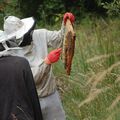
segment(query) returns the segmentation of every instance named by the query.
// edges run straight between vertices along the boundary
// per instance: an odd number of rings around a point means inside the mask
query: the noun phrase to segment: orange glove
[[[61,51],[63,49],[59,48],[57,49],[56,49],[50,52],[44,60],[45,63],[48,64],[54,63],[58,61],[60,57]]]
[[[64,15],[63,19],[64,23],[65,26],[67,20],[68,18],[71,22],[73,24],[75,20],[75,18],[73,14],[69,12],[66,12]]]

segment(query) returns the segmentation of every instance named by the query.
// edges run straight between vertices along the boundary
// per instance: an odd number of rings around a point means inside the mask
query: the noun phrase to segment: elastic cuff
[[[49,65],[50,64],[51,64],[50,60],[46,57],[44,60],[45,63]]]

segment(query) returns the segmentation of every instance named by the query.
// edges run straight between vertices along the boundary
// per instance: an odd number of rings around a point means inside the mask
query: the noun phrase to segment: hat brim
[[[26,18],[21,20],[24,24],[16,33],[16,39],[18,39],[24,36],[24,34],[25,34],[31,29],[35,22],[34,18],[32,17],[28,18]]]
[[[13,33],[8,35],[9,34],[5,34],[7,33],[3,31],[0,31],[0,42],[3,42],[13,38],[19,39],[23,37],[32,27],[34,25],[35,21],[33,17],[28,17],[30,18],[21,19],[22,23],[23,21],[23,26],[17,31]]]
[[[9,35],[7,35],[4,31],[0,31],[0,43],[1,43],[8,40],[16,37],[14,33]]]

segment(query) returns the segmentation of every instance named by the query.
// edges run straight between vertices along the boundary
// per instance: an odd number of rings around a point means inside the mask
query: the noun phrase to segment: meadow
[[[71,74],[70,76],[66,75],[65,71],[64,66],[61,59],[58,63],[53,65],[53,71],[56,77],[57,86],[61,96],[63,105],[66,114],[67,120],[120,120],[120,113],[119,115],[120,109],[120,50],[119,52],[120,46],[120,19],[118,18],[114,19],[108,18],[105,19],[101,17],[97,18],[93,17],[91,20],[86,14],[86,18],[79,21],[74,26],[76,34],[76,43],[75,52],[73,60]],[[21,16],[16,8],[16,1],[14,2],[13,6],[7,6],[5,10],[0,15],[0,28],[3,29],[3,20],[4,14],[8,15],[15,14]],[[55,26],[46,24],[45,19],[42,25],[40,20],[37,23],[37,28],[47,28],[51,30],[56,29],[60,30],[61,24],[57,20]]]
[[[85,18],[79,23],[81,24],[75,24],[76,40],[76,44],[74,57],[72,65],[71,75],[69,76],[65,74],[64,66],[61,60],[53,66],[54,73],[56,76],[58,89],[60,93],[65,111],[66,112],[67,120],[120,120],[120,113],[119,115],[120,109],[120,50],[119,52],[120,46],[120,20],[118,19],[105,19],[101,18],[97,19],[89,19]]]
[[[57,86],[60,93],[60,97],[61,97],[64,109],[65,109],[67,120],[120,120],[120,61],[120,21],[119,17],[115,19],[109,18],[105,19],[99,16],[99,19],[94,16],[94,17],[90,19],[87,14],[84,10],[87,10],[84,4],[84,0],[76,2],[73,0],[74,4],[71,2],[71,9],[73,6],[73,13],[77,14],[76,18],[81,18],[81,16],[85,16],[85,18],[75,23],[76,43],[75,52],[72,65],[71,76],[66,75],[64,67],[61,59],[59,62],[53,65],[53,71],[56,77]],[[39,21],[37,21],[37,28],[47,28],[51,30],[60,28],[61,24],[58,23],[60,19],[59,16],[54,18],[53,14],[56,10],[57,13],[63,13],[62,11],[66,11],[64,8],[64,4],[60,4],[57,0],[52,1],[44,0],[44,3],[40,5],[38,9],[36,10],[34,5],[39,5],[37,4],[30,4],[35,0],[28,0],[30,1],[24,0],[0,0],[0,25],[1,31],[3,28],[3,19],[5,16],[12,15],[23,17],[22,15],[30,16],[26,14],[31,12],[35,11],[38,15]],[[109,5],[104,4],[107,9],[109,14],[114,14],[112,15],[118,17],[116,16],[120,13],[119,10],[120,3],[119,0],[112,0],[112,3],[108,4]],[[94,10],[92,14],[98,12],[100,6],[99,5],[100,2],[104,2],[101,0],[97,0],[91,1],[87,0],[88,4],[87,12],[93,8],[98,8]],[[49,16],[53,17],[53,23],[55,23],[55,26],[46,24]],[[22,6],[22,11],[20,11],[20,6]],[[62,18],[64,14],[60,14]],[[103,1],[106,3],[107,0]],[[69,8],[69,3],[68,6]]]

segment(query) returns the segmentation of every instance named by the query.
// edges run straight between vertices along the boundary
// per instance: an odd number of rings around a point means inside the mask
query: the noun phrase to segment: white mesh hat
[[[14,37],[17,39],[18,39],[24,36],[24,34],[25,34],[31,29],[35,22],[34,18],[32,17],[21,19],[18,18],[14,16],[7,16],[9,17],[5,18],[4,23],[4,27],[3,25],[4,31],[2,34],[1,36],[0,34],[0,42],[3,42]]]

